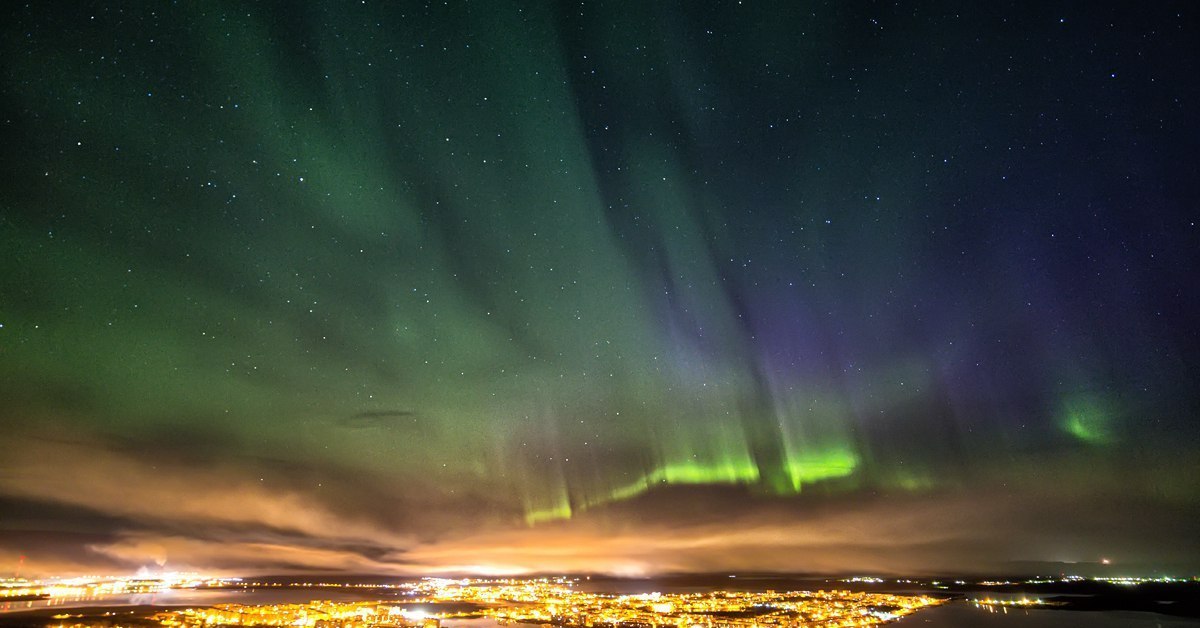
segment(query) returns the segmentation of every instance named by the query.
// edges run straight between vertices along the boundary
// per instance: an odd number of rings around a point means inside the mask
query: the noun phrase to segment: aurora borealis
[[[167,566],[220,570],[454,573],[1000,569],[1016,561],[1075,561],[1200,568],[1200,433],[1197,396],[1200,149],[1199,23],[1191,4],[918,3],[377,2],[355,3],[102,3],[4,7],[0,142],[0,571],[24,557],[31,570],[62,571]]]

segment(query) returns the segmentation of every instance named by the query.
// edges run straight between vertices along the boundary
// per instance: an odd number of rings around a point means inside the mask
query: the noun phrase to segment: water
[[[503,624],[492,618],[479,618],[475,619],[458,619],[442,620],[440,624],[442,628],[524,628],[531,625],[516,623]]]
[[[1180,618],[1153,613],[1121,611],[1086,611],[1008,608],[1001,610],[991,610],[961,601],[954,601],[936,608],[920,611],[896,623],[897,627],[908,628],[1060,628],[1064,626],[1075,628],[1193,628],[1200,627],[1200,619]]]
[[[62,609],[119,606],[207,606],[230,603],[249,605],[270,604],[303,603],[315,600],[344,601],[383,600],[396,599],[398,592],[378,589],[355,590],[323,588],[318,589],[296,588],[256,588],[252,589],[170,589],[155,593],[104,595],[72,598],[68,597],[16,602],[0,602],[0,613],[20,612],[47,609]]]

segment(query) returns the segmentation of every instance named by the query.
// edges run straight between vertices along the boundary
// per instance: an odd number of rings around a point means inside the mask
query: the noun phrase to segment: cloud
[[[973,478],[971,490],[879,493],[808,493],[785,497],[763,494],[744,486],[662,486],[628,500],[590,508],[570,520],[530,527],[506,508],[504,498],[482,492],[440,495],[406,490],[411,481],[377,486],[389,479],[343,474],[325,489],[287,480],[289,468],[268,468],[257,458],[232,457],[221,464],[199,465],[194,461],[88,438],[47,438],[16,435],[0,444],[7,472],[0,474],[0,505],[11,505],[0,525],[0,561],[15,565],[18,555],[29,554],[28,567],[46,572],[118,571],[156,565],[245,575],[267,571],[331,571],[406,575],[592,572],[631,576],[678,572],[746,571],[906,573],[1002,569],[1016,559],[1088,560],[1115,554],[1118,559],[1168,559],[1180,555],[1200,555],[1200,547],[1161,542],[1185,537],[1193,523],[1192,502],[1141,497],[1157,473],[1131,471],[1109,485],[1085,481],[1097,468],[1088,458],[1030,460],[1025,480],[1010,474]],[[1176,491],[1190,495],[1190,484]]]
[[[590,513],[586,518],[544,526],[478,535],[412,547],[405,557],[430,572],[465,571],[483,573],[539,572],[599,572],[626,575],[649,575],[668,572],[758,571],[815,572],[854,569],[895,572],[944,568],[965,545],[978,542],[974,533],[1014,505],[962,496],[926,500],[914,506],[887,499],[859,503],[841,502],[811,513],[798,513],[792,505],[781,503],[744,504],[741,511],[729,509],[696,519],[672,519],[670,514],[652,518],[631,513]],[[983,542],[979,548],[986,553],[994,549]],[[626,524],[613,524],[614,519],[625,520]]]
[[[319,539],[324,543],[362,544],[400,548],[412,542],[409,537],[343,511],[335,511],[305,492],[268,486],[263,478],[253,476],[253,469],[229,464],[199,468],[156,457],[153,453],[137,455],[96,445],[16,437],[2,447],[8,464],[18,472],[0,476],[0,495],[72,506],[135,521],[143,527],[221,530],[233,536],[254,531],[284,535],[294,539]]]
[[[385,560],[380,560],[341,548],[303,545],[283,542],[261,542],[209,539],[153,534],[133,534],[111,542],[89,545],[92,551],[126,564],[137,565],[155,564],[168,565],[173,569],[196,569],[233,575],[241,575],[251,571],[259,572],[282,571],[336,571],[354,573],[406,573],[402,564]]]
[[[382,427],[393,427],[400,424],[400,419],[409,419],[410,423],[416,420],[416,412],[401,410],[389,410],[387,411],[375,411],[361,412],[341,419],[337,424],[352,429],[360,429]]]

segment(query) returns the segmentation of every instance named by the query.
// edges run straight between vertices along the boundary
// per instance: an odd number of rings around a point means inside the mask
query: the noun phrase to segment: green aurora
[[[372,3],[132,4],[4,9],[3,186],[0,196],[0,418],[9,437],[0,455],[17,462],[30,443],[64,443],[203,478],[207,469],[418,538],[450,539],[464,531],[560,529],[578,518],[599,528],[687,491],[714,491],[730,511],[836,503],[844,499],[930,499],[979,491],[999,495],[1101,495],[1112,486],[1144,499],[1167,540],[1198,506],[1196,416],[1195,182],[1172,156],[1196,128],[1193,103],[1195,60],[1169,65],[1188,36],[1172,30],[1137,59],[1122,56],[1123,33],[1093,44],[1116,70],[1075,53],[1090,31],[1065,29],[1050,9],[1028,9],[1018,28],[1054,42],[1034,51],[998,24],[1002,6],[969,14],[876,7],[868,21],[856,8],[799,3],[694,7],[647,3]],[[88,511],[59,513],[55,529],[83,530],[105,510],[80,498],[38,495],[58,481],[14,462],[0,463],[0,492],[14,512],[51,502]],[[1098,531],[1086,542],[1034,558],[1084,560],[1115,544],[1140,561],[1171,552]],[[1166,11],[1129,22],[1100,9],[1081,23],[1119,22],[1132,34]],[[1029,559],[1017,541],[988,553],[988,560]],[[122,538],[122,524],[106,520],[104,534]],[[29,552],[15,540],[0,551]]]

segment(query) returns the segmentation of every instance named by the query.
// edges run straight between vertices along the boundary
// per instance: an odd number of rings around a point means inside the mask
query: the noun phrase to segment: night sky
[[[671,571],[1005,570],[1018,561],[1112,562],[1121,568],[1200,569],[1200,395],[1200,23],[1194,3],[566,2],[125,2],[5,4],[0,34],[0,576],[25,556],[26,573],[192,569],[241,573],[328,569],[402,574],[593,571],[632,575]]]

